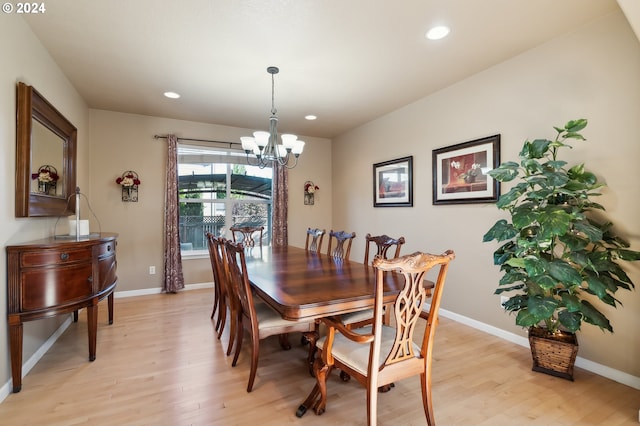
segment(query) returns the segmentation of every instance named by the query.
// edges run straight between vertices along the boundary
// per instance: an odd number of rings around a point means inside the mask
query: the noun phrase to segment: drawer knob
[[[111,245],[108,245],[107,247],[107,251],[111,251],[112,247],[111,249]]]
[[[69,258],[69,254],[67,253],[61,253],[60,255],[60,259],[64,261],[68,260]]]

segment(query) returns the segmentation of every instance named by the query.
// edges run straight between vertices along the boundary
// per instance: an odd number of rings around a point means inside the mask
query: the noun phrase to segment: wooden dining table
[[[248,277],[256,294],[286,319],[291,321],[319,318],[372,308],[374,304],[375,273],[372,266],[353,261],[336,259],[326,255],[291,246],[277,247],[254,248],[246,252],[246,262]],[[395,274],[385,274],[385,303],[392,303],[404,284],[404,280]]]

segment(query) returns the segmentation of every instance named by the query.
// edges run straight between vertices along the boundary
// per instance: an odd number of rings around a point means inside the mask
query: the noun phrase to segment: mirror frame
[[[76,183],[76,167],[77,129],[62,114],[31,86],[18,81],[17,90],[17,118],[16,141],[16,200],[15,211],[16,217],[61,216],[75,214],[75,197],[70,196],[75,193]],[[63,165],[61,173],[64,178],[62,189],[62,196],[54,196],[46,194],[31,193],[31,185],[33,166],[31,162],[32,146],[31,142],[32,132],[32,122],[35,119],[62,139],[64,144],[63,151]]]

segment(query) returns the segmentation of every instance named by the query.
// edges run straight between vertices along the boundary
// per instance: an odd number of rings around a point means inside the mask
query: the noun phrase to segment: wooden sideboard
[[[50,238],[6,247],[7,255],[8,285],[8,316],[13,392],[19,392],[21,388],[22,376],[23,322],[45,318],[67,313],[73,313],[76,322],[78,309],[87,308],[88,335],[89,341],[89,361],[95,360],[96,349],[98,302],[108,296],[108,308],[109,324],[113,324],[113,293],[117,283],[116,266],[116,247],[117,233],[102,233],[95,237],[75,239]]]

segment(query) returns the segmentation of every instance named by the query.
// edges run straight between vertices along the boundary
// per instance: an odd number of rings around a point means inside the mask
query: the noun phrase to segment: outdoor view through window
[[[264,226],[263,245],[269,245],[271,239],[272,201],[272,168],[261,169],[247,163],[245,154],[241,152],[216,148],[180,144],[178,148],[178,159],[180,215],[180,232],[181,250],[184,255],[207,250],[206,232],[210,232],[217,236],[232,237],[229,228],[233,226]]]

